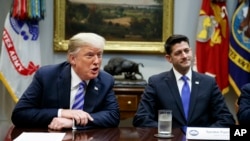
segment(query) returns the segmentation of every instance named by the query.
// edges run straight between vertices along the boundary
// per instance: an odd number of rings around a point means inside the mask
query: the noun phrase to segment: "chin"
[[[93,79],[97,77],[99,73],[95,73],[97,74],[92,74],[90,75],[90,79]]]

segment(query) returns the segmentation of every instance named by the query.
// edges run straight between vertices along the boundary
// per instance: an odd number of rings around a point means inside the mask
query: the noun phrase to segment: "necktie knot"
[[[79,83],[79,90],[81,88],[85,88],[86,84],[86,83],[87,82],[83,81]]]
[[[186,83],[188,81],[188,77],[184,75],[184,76],[181,77],[182,80]]]

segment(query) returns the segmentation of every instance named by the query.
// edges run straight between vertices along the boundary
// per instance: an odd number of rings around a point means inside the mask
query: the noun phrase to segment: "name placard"
[[[194,139],[211,140],[230,140],[230,128],[216,128],[200,127],[189,127],[187,128],[186,137],[188,139]]]

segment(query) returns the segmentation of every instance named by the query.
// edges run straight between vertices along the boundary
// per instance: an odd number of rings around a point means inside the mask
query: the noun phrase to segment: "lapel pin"
[[[195,84],[199,84],[199,81],[195,81]]]
[[[95,86],[94,89],[97,90],[99,89]]]

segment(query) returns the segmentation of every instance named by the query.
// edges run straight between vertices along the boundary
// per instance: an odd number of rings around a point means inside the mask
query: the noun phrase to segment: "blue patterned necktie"
[[[188,78],[186,76],[182,76],[181,78],[184,82],[184,84],[182,88],[181,94],[183,106],[185,114],[186,120],[188,117],[189,104],[190,98],[190,88],[187,81],[188,81]]]
[[[84,94],[83,96],[84,92],[84,91],[86,84],[85,82],[81,82],[80,81],[78,90],[75,96],[74,102],[72,108],[73,109],[81,109],[82,110],[83,109],[84,101]]]

